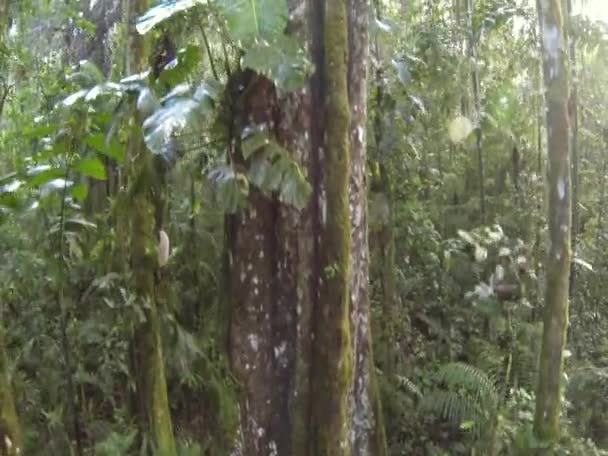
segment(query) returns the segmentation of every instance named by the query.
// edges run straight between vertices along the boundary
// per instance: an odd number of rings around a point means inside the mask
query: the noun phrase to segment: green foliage
[[[455,424],[465,431],[471,431],[475,438],[479,438],[482,432],[492,428],[498,412],[499,402],[499,394],[493,381],[482,371],[472,366],[459,363],[452,363],[442,366],[432,378],[434,389],[423,395],[421,402],[421,408],[424,413],[433,413]]]
[[[139,129],[163,179],[152,189],[166,197],[165,229],[171,238],[171,260],[159,274],[163,297],[161,316],[170,399],[181,455],[231,455],[239,422],[238,387],[231,375],[225,351],[226,334],[224,216],[246,206],[249,194],[258,190],[300,210],[310,202],[310,178],[267,127],[226,132],[225,116],[235,115],[225,83],[248,67],[273,82],[281,99],[306,86],[313,70],[303,38],[309,25],[301,10],[290,11],[285,0],[160,0],[136,22],[140,34],[169,35],[177,50],[153,81],[152,71],[124,75],[127,27],[107,2],[88,2],[105,16],[98,18],[80,2],[10,1],[11,35],[0,41],[0,317],[6,328],[6,353],[23,430],[24,454],[71,454],[73,443],[62,341],[65,332],[72,357],[72,373],[86,450],[98,454],[142,454],[148,436],[135,432],[136,420],[127,406],[135,394],[129,348],[135,327],[145,319],[145,304],[134,298],[120,216],[130,210],[132,201],[120,190],[128,187],[127,137]],[[372,28],[368,114],[368,155],[371,329],[376,357],[388,438],[394,455],[472,454],[494,456],[529,455],[541,445],[532,434],[546,254],[544,107],[539,71],[535,6],[508,0],[473,1],[472,24],[462,2],[420,0],[415,2],[377,1],[379,17]],[[583,15],[572,18],[570,30],[576,39],[579,110],[579,214],[573,284],[561,441],[545,450],[547,455],[606,455],[606,369],[608,357],[606,230],[606,121],[608,58],[604,25]],[[481,112],[474,110],[471,69],[478,69]],[[475,153],[476,131],[482,132],[483,179]],[[394,299],[387,300],[386,264],[395,276]],[[515,295],[499,296],[501,276],[517,287]],[[226,151],[241,151],[243,163],[230,162]],[[321,274],[338,278],[340,269],[330,264]],[[484,221],[480,211],[480,187],[486,192]],[[63,302],[67,324],[62,328],[58,304]]]
[[[312,67],[298,41],[286,34],[288,22],[288,5],[284,0],[180,0],[162,2],[150,9],[145,15],[138,19],[138,31],[143,35],[176,14],[203,5],[217,9],[231,39],[245,51],[242,61],[244,66],[252,69],[270,78],[280,87],[286,90],[294,90],[303,87],[312,71]]]

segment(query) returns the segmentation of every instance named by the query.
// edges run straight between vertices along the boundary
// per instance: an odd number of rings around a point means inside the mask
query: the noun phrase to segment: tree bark
[[[568,319],[568,296],[571,247],[570,237],[571,227],[570,146],[570,123],[568,110],[569,82],[565,28],[561,0],[539,0],[538,5],[540,23],[545,87],[546,93],[548,136],[548,219],[550,242],[547,263],[543,337],[541,352],[534,427],[537,437],[543,441],[556,441],[559,436],[559,420],[561,404],[561,390],[563,363],[563,351],[566,339]]]
[[[229,350],[233,370],[242,385],[240,430],[242,455],[349,455],[386,454],[380,420],[380,409],[374,387],[369,327],[368,268],[365,165],[367,28],[368,19],[367,2],[363,0],[310,1],[292,0],[288,2],[292,12],[308,6],[307,25],[294,32],[307,45],[316,69],[308,87],[292,93],[280,93],[269,80],[248,71],[232,75],[227,91],[228,104],[231,108],[229,130],[233,132],[230,153],[235,168],[248,165],[242,158],[238,139],[243,128],[265,124],[271,126],[273,135],[301,165],[313,190],[309,203],[301,212],[251,188],[247,208],[229,217],[227,222],[230,319]],[[247,87],[239,96],[238,87]]]
[[[4,328],[2,322],[2,312],[0,307],[0,454],[5,454],[8,456],[15,456],[21,453],[20,428],[17,412],[9,367],[9,360],[5,345]],[[9,12],[9,0],[0,0],[0,46],[7,35]],[[8,89],[6,85],[8,77],[3,74],[4,68],[0,68],[0,118],[1,120],[4,102],[6,98]]]
[[[381,204],[386,204],[386,217],[382,218],[377,237],[377,250],[380,257],[380,277],[382,292],[382,320],[380,337],[383,349],[379,356],[379,364],[387,377],[393,374],[395,333],[395,317],[397,293],[395,250],[395,242],[393,206],[393,187],[386,163],[382,163],[382,142],[384,134],[384,117],[386,109],[386,101],[383,83],[384,71],[379,63],[375,76],[375,117],[373,122],[374,144],[379,162],[379,171],[376,182],[372,184],[382,197]],[[382,21],[381,1],[375,0],[376,18]],[[377,41],[375,46],[376,60],[380,62],[380,53]]]
[[[485,216],[486,208],[485,193],[484,162],[483,155],[481,122],[482,112],[479,75],[477,56],[477,41],[473,24],[474,8],[474,0],[467,0],[468,40],[468,55],[471,67],[471,81],[474,107],[476,127],[475,130],[475,148],[477,155],[477,170],[479,182],[479,194],[480,202],[479,206],[480,212],[480,221],[482,225],[485,223]]]
[[[21,453],[20,442],[20,429],[13,391],[11,383],[11,378],[8,367],[8,357],[5,349],[4,340],[4,329],[0,323],[0,454],[11,456],[15,456]]]
[[[134,285],[138,297],[138,301],[145,314],[145,321],[136,327],[133,343],[133,370],[137,388],[137,406],[142,432],[148,432],[156,453],[165,456],[176,455],[176,449],[168,400],[161,336],[157,285],[155,279],[158,266],[157,252],[158,236],[160,228],[157,210],[159,194],[157,186],[158,178],[151,153],[146,147],[140,127],[142,120],[137,115],[129,138],[128,151],[130,162],[129,176],[130,224],[130,248]],[[149,6],[148,0],[130,0],[128,14],[130,27],[129,34],[128,54],[130,59],[128,66],[129,73],[140,73],[148,66],[149,48],[148,38],[141,37],[135,29],[133,19],[143,14]]]
[[[578,109],[578,97],[576,41],[573,37],[569,36],[570,44],[570,58],[572,86],[572,90],[569,102],[569,113],[571,121],[572,132],[571,137],[571,152],[572,162],[571,167],[572,189],[572,229],[571,238],[572,258],[569,283],[569,295],[572,300],[574,295],[576,282],[576,270],[574,266],[574,257],[576,256],[577,240],[579,229],[579,181],[580,177],[579,170],[579,158],[578,135],[579,128]],[[567,6],[568,18],[572,18],[572,0],[567,0]]]

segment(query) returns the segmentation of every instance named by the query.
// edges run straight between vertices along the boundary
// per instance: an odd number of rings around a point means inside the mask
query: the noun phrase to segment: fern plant
[[[500,407],[500,395],[493,379],[483,371],[475,367],[464,363],[455,362],[444,365],[431,377],[431,388],[419,394],[419,413],[436,416],[458,426],[472,441],[474,447],[478,447],[484,454],[494,454],[494,444]],[[411,392],[411,382],[405,382]]]

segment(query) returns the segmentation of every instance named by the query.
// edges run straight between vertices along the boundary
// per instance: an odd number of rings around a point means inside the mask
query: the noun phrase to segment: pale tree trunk
[[[604,227],[604,219],[606,192],[606,175],[608,172],[608,159],[603,157],[603,163],[601,168],[600,181],[600,192],[597,211],[597,223],[595,241],[594,245],[595,247],[594,264],[599,264],[604,253],[603,249],[600,248],[603,244],[602,239]],[[602,133],[603,142],[602,144],[605,151],[608,150],[608,129],[604,129]]]
[[[570,235],[571,225],[571,209],[569,116],[568,112],[569,80],[567,61],[567,40],[564,31],[565,27],[561,0],[538,0],[538,7],[540,24],[547,111],[548,141],[548,219],[550,243],[546,269],[546,284],[543,337],[541,349],[534,429],[537,437],[543,441],[556,441],[559,436],[559,422],[561,403],[561,390],[563,363],[563,350],[565,345],[568,321],[568,292],[571,251]]]
[[[569,104],[569,111],[572,125],[571,144],[571,153],[572,161],[571,165],[572,187],[572,231],[571,235],[572,253],[573,261],[576,255],[577,243],[577,238],[579,230],[579,181],[580,177],[579,170],[579,158],[578,135],[579,128],[578,109],[578,97],[576,41],[573,36],[569,36],[570,42],[570,60],[572,80],[572,91]],[[574,296],[576,281],[576,270],[572,260],[570,274],[569,291],[570,299]],[[572,0],[568,0],[567,4],[568,18],[572,17]]]
[[[475,135],[476,139],[475,148],[477,154],[478,176],[479,181],[480,215],[480,219],[481,225],[485,223],[486,202],[485,201],[484,163],[483,156],[482,139],[481,120],[482,112],[480,88],[477,47],[478,45],[473,24],[474,8],[474,0],[467,0],[468,40],[468,55],[471,67],[471,80],[474,108],[476,128],[475,129]]]
[[[156,254],[160,228],[157,210],[159,193],[155,187],[158,180],[151,152],[145,146],[140,128],[142,119],[136,117],[129,139],[128,154],[130,162],[128,199],[129,203],[130,243],[131,263],[135,289],[138,296],[138,301],[145,313],[146,321],[136,327],[133,343],[133,372],[136,379],[137,391],[137,406],[141,430],[148,433],[157,455],[171,456],[176,454],[176,450],[168,401],[162,345],[158,299],[158,289],[155,278],[158,265]],[[130,25],[128,51],[129,60],[128,67],[129,73],[141,73],[148,65],[149,45],[148,40],[137,33],[134,26],[134,19],[144,13],[149,6],[149,0],[129,0],[128,19]]]
[[[247,208],[228,218],[227,231],[229,250],[228,273],[230,312],[229,348],[233,371],[243,387],[240,405],[242,454],[246,456],[269,455],[386,455],[381,425],[379,406],[374,386],[369,325],[367,226],[365,167],[367,30],[368,14],[366,0],[303,1],[290,0],[289,5],[292,12],[308,5],[306,26],[295,32],[308,47],[317,71],[306,88],[290,94],[279,93],[270,81],[247,71],[232,76],[227,93],[228,104],[232,107],[230,128],[236,141],[230,151],[234,166],[244,165],[238,139],[243,128],[264,124],[272,126],[272,133],[302,166],[313,189],[311,200],[302,212],[251,189]],[[239,95],[239,86],[247,89]]]

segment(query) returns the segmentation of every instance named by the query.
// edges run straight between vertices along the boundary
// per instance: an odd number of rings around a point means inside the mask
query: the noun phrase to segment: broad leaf
[[[263,126],[253,128],[245,129],[242,135],[242,143],[241,147],[243,156],[247,161],[255,152],[266,146],[270,143],[270,138],[269,133],[265,127]]]
[[[235,41],[239,41],[244,44],[249,44],[258,39],[272,40],[282,37],[288,22],[288,6],[286,0],[218,0],[218,5],[225,18],[230,35]]]
[[[123,145],[114,138],[108,141],[104,137],[103,133],[95,133],[85,137],[83,142],[98,152],[121,163],[125,157],[125,150]]]
[[[312,65],[308,60],[296,39],[292,37],[284,36],[272,43],[265,41],[258,41],[252,47],[248,49],[243,59],[243,66],[250,68],[274,81],[279,87],[285,90],[295,90],[301,88],[306,82],[312,71]]]
[[[300,210],[304,208],[308,202],[312,189],[309,183],[307,182],[300,169],[294,162],[284,174],[283,180],[281,186],[279,198],[282,202],[293,206]]]
[[[91,157],[82,159],[75,163],[74,168],[75,169],[84,175],[100,180],[105,180],[107,177],[106,170],[104,165],[99,158],[95,157]]]
[[[142,35],[148,33],[152,28],[176,14],[187,10],[196,6],[209,4],[207,0],[165,0],[151,8],[142,16],[137,20],[136,27],[137,31]]]
[[[165,66],[159,76],[159,82],[166,84],[173,87],[187,80],[196,68],[199,63],[203,54],[200,46],[192,44],[179,50],[176,58]]]
[[[28,173],[29,179],[27,180],[28,186],[35,187],[46,184],[56,179],[64,177],[66,173],[63,168],[51,168],[46,165],[42,165],[29,170]]]
[[[217,93],[212,84],[203,83],[192,93],[193,88],[187,84],[181,84],[162,100],[163,106],[146,119],[143,124],[145,142],[149,149],[157,155],[167,155],[168,148],[173,146],[176,134],[188,126],[192,122],[212,112]],[[172,160],[174,157],[165,157]]]
[[[87,186],[83,183],[81,183],[74,185],[70,190],[70,195],[76,200],[83,202],[86,198],[88,194],[88,190]]]

